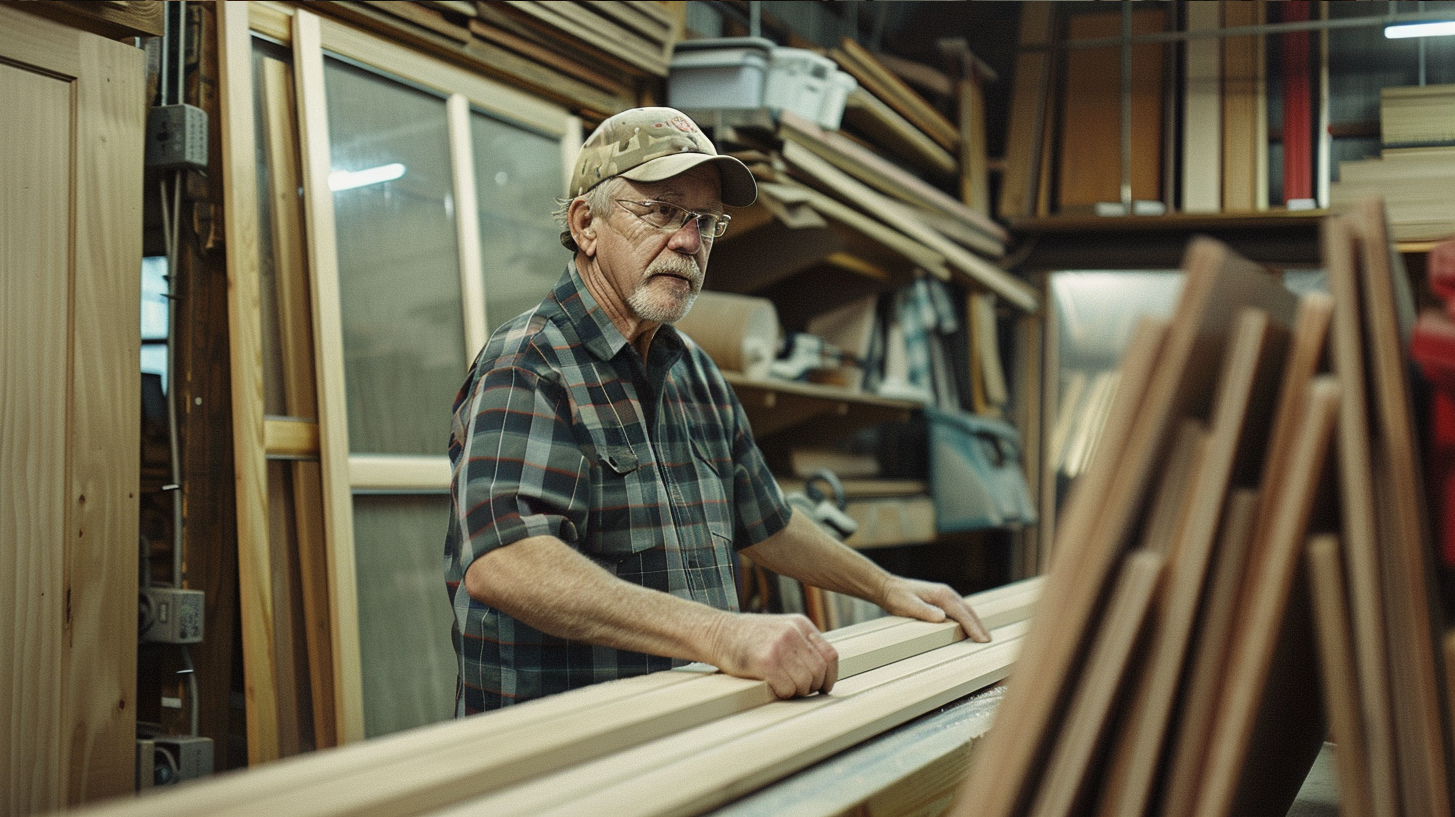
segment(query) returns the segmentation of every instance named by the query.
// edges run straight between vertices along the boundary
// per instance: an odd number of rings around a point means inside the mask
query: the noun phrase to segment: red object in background
[[[1430,481],[1430,500],[1437,513],[1436,524],[1445,566],[1455,568],[1455,241],[1448,241],[1436,246],[1428,255],[1427,273],[1432,291],[1445,303],[1445,311],[1427,310],[1421,314],[1412,333],[1410,354],[1431,385],[1430,429],[1426,454],[1427,476]]]
[[[1313,198],[1313,183],[1310,42],[1310,33],[1306,31],[1284,33],[1281,38],[1283,87],[1283,131],[1284,169],[1283,196],[1285,203],[1295,200],[1309,200]],[[1310,20],[1310,3],[1305,0],[1289,0],[1276,5],[1282,10],[1282,20],[1286,22]]]

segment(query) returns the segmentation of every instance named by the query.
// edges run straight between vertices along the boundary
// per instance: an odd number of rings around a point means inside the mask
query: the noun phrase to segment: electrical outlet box
[[[149,587],[141,589],[140,614],[140,638],[147,642],[182,644],[199,643],[203,638],[204,603],[205,595],[202,591],[167,587]]]
[[[206,112],[197,107],[183,104],[152,107],[148,113],[145,158],[146,166],[163,169],[182,168],[206,169],[208,161],[208,125]]]
[[[214,749],[212,738],[186,735],[157,735],[150,741],[154,744],[153,767],[153,784],[158,785],[170,785],[211,775],[214,770]]]

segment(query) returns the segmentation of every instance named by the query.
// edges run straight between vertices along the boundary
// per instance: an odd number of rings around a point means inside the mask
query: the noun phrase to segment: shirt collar
[[[587,287],[574,262],[569,262],[553,291],[553,296],[584,346],[601,361],[610,361],[628,345],[627,339],[596,300]],[[654,348],[660,343],[673,353],[674,360],[684,346],[674,326],[664,325],[658,329],[653,341]]]

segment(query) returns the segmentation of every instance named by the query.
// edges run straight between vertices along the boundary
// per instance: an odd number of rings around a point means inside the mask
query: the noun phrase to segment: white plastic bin
[[[836,69],[830,78],[823,97],[823,104],[817,118],[819,125],[828,130],[838,130],[841,124],[848,97],[857,87],[857,82],[852,75]]]
[[[824,98],[836,65],[832,60],[806,49],[775,47],[772,51],[763,97],[764,106],[778,110],[789,110],[814,122],[818,122],[822,111]]]
[[[743,37],[693,40],[682,41],[676,44],[668,78],[667,105],[681,109],[731,109],[763,107],[765,82],[774,45],[770,39]]]

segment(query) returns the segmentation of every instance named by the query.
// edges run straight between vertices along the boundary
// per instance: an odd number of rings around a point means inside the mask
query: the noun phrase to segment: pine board
[[[1078,484],[1058,530],[1058,552],[1076,554],[1064,564],[1053,563],[1037,625],[1048,634],[1033,633],[1017,668],[1023,677],[1046,680],[1011,690],[966,783],[978,814],[1007,817],[1019,813],[1026,786],[1032,786],[1044,756],[1044,738],[1064,707],[1064,691],[1055,684],[1076,674],[1085,641],[1094,624],[1109,573],[1134,530],[1153,473],[1164,456],[1177,418],[1204,411],[1214,386],[1212,373],[1216,372],[1236,315],[1245,307],[1256,307],[1278,316],[1290,315],[1296,300],[1275,277],[1210,238],[1193,239],[1182,264],[1187,276],[1154,372],[1137,406],[1135,401],[1141,390],[1133,386],[1132,399],[1118,393],[1100,451],[1114,453],[1097,457],[1085,477],[1102,470],[1087,488]]]
[[[1276,697],[1297,681],[1274,672],[1279,660],[1280,635],[1292,618],[1294,589],[1309,520],[1315,504],[1338,407],[1340,384],[1330,376],[1320,376],[1311,384],[1300,427],[1283,463],[1275,465],[1266,486],[1268,513],[1261,513],[1255,529],[1248,584],[1240,601],[1243,619],[1251,624],[1232,643],[1220,705],[1207,758],[1203,782],[1193,814],[1203,817],[1235,814],[1242,788],[1253,778],[1275,778],[1281,774],[1297,777],[1294,792],[1308,768],[1297,769],[1296,750],[1285,750],[1290,765],[1284,768],[1251,768],[1249,762],[1257,747],[1254,735],[1271,727],[1259,719],[1265,698]],[[1267,713],[1267,717],[1287,719],[1289,713]]]
[[[1377,817],[1393,817],[1401,812],[1390,671],[1387,661],[1387,625],[1384,614],[1384,590],[1381,580],[1381,558],[1376,541],[1374,500],[1366,378],[1354,227],[1347,217],[1330,217],[1321,222],[1321,247],[1334,307],[1330,341],[1331,368],[1344,387],[1339,414],[1338,443],[1342,543],[1348,568],[1353,642],[1358,667],[1360,704],[1368,750],[1373,814]]]
[[[1356,662],[1349,636],[1352,631],[1340,541],[1336,535],[1322,534],[1310,538],[1306,547],[1316,635],[1318,639],[1320,676],[1332,740],[1336,746],[1334,755],[1340,812],[1345,817],[1369,817],[1372,813],[1370,770],[1361,719]]]

